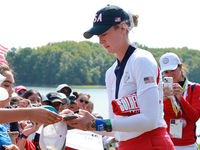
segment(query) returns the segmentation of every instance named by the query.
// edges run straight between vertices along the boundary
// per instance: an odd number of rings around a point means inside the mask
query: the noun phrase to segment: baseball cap
[[[0,57],[0,62],[1,62],[7,65],[8,67],[8,61],[7,63],[6,59],[4,59],[1,55]]]
[[[42,125],[41,128],[40,136],[39,141],[39,145],[42,150],[50,150],[48,149],[57,150],[64,150],[65,148],[66,139],[67,131],[67,126],[65,122],[61,121],[58,122],[54,124],[46,125]],[[54,108],[50,106],[46,107],[45,105],[45,107],[53,112],[57,110],[53,110]]]
[[[57,110],[53,107],[48,105],[43,105],[39,107],[47,109],[57,114],[59,114]]]
[[[6,100],[9,96],[7,90],[1,87],[0,88],[0,101],[2,101]],[[1,86],[2,82],[7,78],[5,77],[4,76],[0,74],[0,84]]]
[[[24,89],[26,91],[28,90],[22,85],[18,85],[20,86],[15,87],[15,93],[17,93],[21,90]]]
[[[68,88],[69,89],[69,93],[71,93],[72,90],[71,87],[66,84],[60,84],[56,89],[57,92],[64,88]]]
[[[61,99],[66,99],[67,103],[70,103],[71,102],[69,98],[67,98],[65,94],[61,93],[58,94],[61,96]]]
[[[9,96],[7,90],[1,87],[0,88],[0,101],[4,101],[4,100],[8,99]]]
[[[0,76],[0,86],[2,83],[6,78],[7,77],[4,77],[1,73]]]
[[[53,103],[56,102],[61,102],[62,104],[62,100],[61,97],[58,92],[51,92],[46,95],[47,99]]]
[[[51,102],[46,96],[42,95],[41,94],[42,99],[42,102],[47,101]]]
[[[174,70],[179,66],[177,65],[182,63],[181,62],[178,56],[174,53],[168,52],[161,56],[160,60],[159,60],[161,68],[161,72],[168,70]]]
[[[129,17],[127,13],[121,8],[117,6],[113,5],[107,5],[107,6],[99,10],[96,14],[94,18],[93,25],[94,26],[83,34],[86,39],[88,39],[92,37],[94,35],[99,35],[105,32],[109,29],[115,24],[119,24],[124,21],[129,20]]]

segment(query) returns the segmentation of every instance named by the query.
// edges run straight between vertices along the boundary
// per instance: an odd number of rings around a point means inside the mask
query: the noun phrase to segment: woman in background
[[[89,102],[86,107],[86,110],[92,114],[93,110],[94,110],[94,106],[93,102],[89,100]]]
[[[76,101],[78,105],[79,110],[80,109],[84,109],[85,110],[87,105],[88,105],[90,97],[90,95],[85,93],[79,93],[78,95],[78,99],[77,97]]]
[[[6,65],[0,63],[0,72],[1,78],[3,75],[4,79],[0,86],[5,89],[5,92],[3,93],[1,92],[0,94],[6,94],[8,95],[7,98],[0,101],[0,108],[4,107],[8,107],[10,104],[10,99],[12,95],[13,91],[12,89],[12,85],[14,82],[13,73],[12,75],[12,70]],[[36,131],[37,131],[41,124],[40,124],[33,122],[33,124],[31,124],[25,127],[21,133],[19,138],[14,144],[16,143],[20,150],[24,149],[25,145],[25,144],[27,141],[27,137],[32,133]],[[8,137],[8,132],[4,124],[0,124],[1,137],[0,144],[0,149],[4,148],[1,146],[5,145],[5,147],[9,146],[8,147],[9,150],[11,146],[17,149],[15,146],[11,145],[12,143],[12,142],[9,136]],[[29,140],[29,149],[31,150],[35,148],[34,146]],[[15,109],[11,109],[9,110],[13,110]],[[18,131],[18,128],[17,130],[14,131]],[[32,144],[32,146],[30,145]],[[18,127],[18,124],[17,125]]]
[[[31,101],[31,104],[40,104],[42,100],[42,97],[38,91],[36,90],[31,89],[31,90],[26,91],[24,95],[23,94],[23,98],[28,99]]]
[[[183,72],[183,65],[180,60],[178,56],[174,53],[168,52],[161,56],[160,60],[161,72],[163,72],[166,77],[172,77],[173,79],[173,90],[171,90],[167,87],[163,87],[164,97],[163,96],[164,104],[164,118],[168,126],[167,129],[168,133],[171,134],[171,140],[173,141],[176,150],[198,150],[196,142],[197,137],[196,134],[196,123],[198,120],[200,116],[200,85],[197,83],[193,83],[189,81],[186,77]],[[176,125],[178,121],[179,123],[180,121],[181,128],[179,128],[181,132],[183,133],[179,135],[178,133],[172,131],[173,128],[172,125],[174,126],[173,121]],[[171,129],[172,127],[171,132],[170,131],[170,127]]]

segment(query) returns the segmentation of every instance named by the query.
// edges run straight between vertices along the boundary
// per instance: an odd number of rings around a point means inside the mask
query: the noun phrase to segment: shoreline
[[[102,85],[68,85],[72,88],[82,89],[80,88],[85,89],[90,89],[88,88],[97,89],[106,89],[106,86]],[[23,86],[28,87],[40,87],[45,88],[46,87],[50,88],[54,88],[58,86],[59,84],[55,86],[51,85],[50,86],[48,85],[39,85],[41,86],[35,85],[28,85],[22,84]]]

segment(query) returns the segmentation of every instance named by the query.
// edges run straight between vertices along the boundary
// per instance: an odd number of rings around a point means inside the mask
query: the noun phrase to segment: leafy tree
[[[10,66],[14,69],[15,73],[15,78],[16,84],[30,85],[41,86],[56,86],[59,84],[66,83],[70,85],[105,85],[105,73],[108,68],[116,61],[116,56],[108,54],[107,52],[100,44],[87,41],[78,42],[72,41],[65,41],[61,42],[53,43],[48,43],[46,46],[38,47],[35,50],[29,47],[16,49],[14,47],[10,50],[9,50],[5,56]],[[187,76],[189,79],[191,81],[200,83],[200,51],[186,48],[188,47],[178,48],[151,48],[140,44],[136,42],[137,47],[150,51],[153,55],[158,63],[159,65],[159,60],[162,55],[167,52],[171,52],[176,53],[187,68]]]

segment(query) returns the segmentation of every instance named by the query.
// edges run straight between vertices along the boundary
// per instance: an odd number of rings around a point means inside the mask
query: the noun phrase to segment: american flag
[[[8,48],[4,47],[1,45],[0,46],[0,56],[1,56],[8,51]]]
[[[153,83],[154,82],[154,78],[151,76],[149,77],[145,77],[144,80],[145,84],[149,83]]]
[[[115,22],[121,22],[121,17],[115,17]]]

